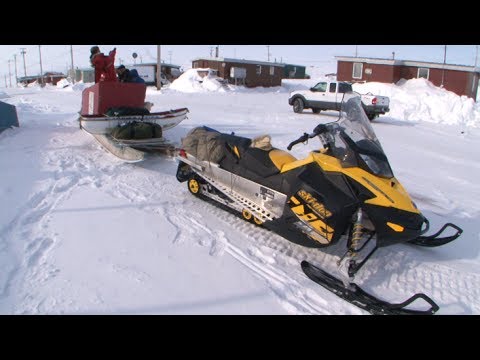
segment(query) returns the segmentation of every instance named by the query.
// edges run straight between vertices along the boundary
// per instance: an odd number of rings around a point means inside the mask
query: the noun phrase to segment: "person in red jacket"
[[[109,52],[108,56],[104,55],[100,50],[98,46],[91,47],[91,53],[90,60],[92,65],[95,69],[95,83],[102,81],[107,81],[114,82],[118,81],[114,65],[115,58],[116,52],[116,48]]]

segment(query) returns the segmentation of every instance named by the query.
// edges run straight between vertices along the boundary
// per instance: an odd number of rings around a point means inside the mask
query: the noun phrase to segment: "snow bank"
[[[354,84],[353,89],[361,94],[371,93],[390,97],[390,111],[387,116],[407,121],[415,122],[424,121],[445,124],[456,124],[466,126],[480,127],[480,106],[472,99],[465,96],[460,96],[448,90],[435,86],[426,79],[421,78],[419,79],[401,80],[396,84],[388,84],[373,82],[362,84]]]
[[[212,73],[211,69],[205,68],[197,68],[193,69],[190,69],[184,72],[181,76],[176,79],[170,84],[169,89],[184,92],[190,93],[195,92],[225,92],[226,90],[223,86]],[[209,73],[203,77],[198,73],[207,72]]]
[[[86,88],[90,87],[91,86],[95,84],[93,83],[89,83],[77,82],[72,86],[72,90],[75,91],[82,91]]]
[[[70,82],[66,79],[62,79],[60,80],[56,83],[56,87],[60,89],[66,88],[71,86],[72,85],[71,82]]]

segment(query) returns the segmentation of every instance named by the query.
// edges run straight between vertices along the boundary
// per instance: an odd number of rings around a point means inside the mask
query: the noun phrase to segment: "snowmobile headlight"
[[[400,225],[399,225],[391,222],[387,222],[387,225],[391,228],[396,232],[402,232],[404,231],[404,227]]]

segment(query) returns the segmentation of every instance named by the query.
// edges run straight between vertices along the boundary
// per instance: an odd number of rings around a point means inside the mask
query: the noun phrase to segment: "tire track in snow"
[[[199,244],[203,246],[210,246],[210,254],[214,256],[225,253],[230,255],[260,278],[264,280],[286,310],[295,314],[328,314],[331,310],[331,298],[337,298],[332,294],[327,294],[324,298],[304,285],[310,281],[305,277],[299,265],[300,261],[308,257],[309,249],[291,243],[287,240],[272,232],[254,225],[209,203],[195,197],[190,200],[185,200],[182,208],[188,208],[189,211],[175,209],[181,213],[165,217],[178,229],[182,243],[195,236],[200,238]],[[232,235],[226,236],[224,231],[214,229],[214,226],[204,226],[207,213],[217,220],[220,225],[228,223],[240,239],[242,235],[248,239],[243,244],[237,240],[228,240]],[[362,313],[352,306],[351,313]],[[204,240],[206,233],[208,240]],[[185,229],[197,229],[190,231]],[[242,244],[245,248],[241,249]]]
[[[250,245],[248,254],[234,246],[238,241],[229,241],[225,252],[234,257],[267,281],[286,308],[298,313],[345,313],[346,307],[353,313],[367,313],[349,304],[311,281],[311,288],[304,288],[310,280],[304,282],[305,276],[299,269],[301,261],[306,259],[334,274],[338,257],[344,253],[344,245],[342,241],[330,247],[322,249],[310,249],[294,244],[274,233],[251,224],[207,202],[203,205],[198,205],[199,198],[194,203],[189,205],[190,209],[197,209],[203,214],[210,214],[218,221],[228,224],[239,233],[239,237],[245,237]],[[415,260],[415,252],[421,250],[407,245],[398,245],[394,247],[381,248],[377,253],[357,275],[355,282],[366,290],[390,302],[400,302],[418,292],[424,292],[435,300],[444,311],[456,314],[459,310],[469,312],[468,308],[475,304],[475,296],[461,295],[474,293],[479,295],[480,283],[480,276],[476,274],[468,274],[469,281],[456,284],[457,273],[446,265]],[[279,279],[289,284],[287,289],[278,286]],[[277,267],[286,270],[289,274],[278,275]],[[474,313],[480,313],[479,305],[474,305],[472,309]],[[275,251],[276,256],[264,254],[267,250]],[[205,215],[202,220],[203,225],[206,219]],[[265,262],[262,266],[257,263]]]
[[[0,278],[0,285],[4,285],[0,292],[0,299],[9,297],[14,287],[17,300],[11,307],[11,312],[23,314],[48,312],[53,307],[46,305],[52,303],[51,299],[43,298],[33,295],[43,284],[58,274],[60,270],[48,262],[48,254],[59,240],[61,241],[49,226],[52,211],[60,204],[67,199],[78,186],[93,185],[100,171],[96,165],[88,155],[72,152],[71,147],[77,140],[73,139],[75,134],[61,134],[50,139],[51,148],[41,155],[40,161],[44,169],[53,173],[52,178],[38,183],[35,191],[27,202],[19,209],[18,214],[0,233],[3,238],[7,239],[5,253],[14,259],[10,263],[10,270],[4,278]]]

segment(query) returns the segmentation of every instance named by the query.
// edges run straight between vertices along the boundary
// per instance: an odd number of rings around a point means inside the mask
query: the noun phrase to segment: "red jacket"
[[[92,63],[95,68],[95,83],[102,81],[109,81],[113,82],[118,81],[114,65],[116,50],[112,50],[107,57],[103,53],[99,53],[93,56]]]

